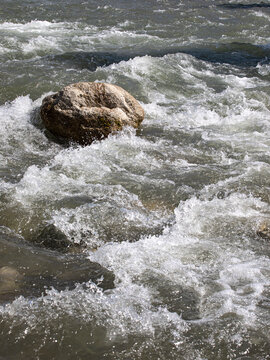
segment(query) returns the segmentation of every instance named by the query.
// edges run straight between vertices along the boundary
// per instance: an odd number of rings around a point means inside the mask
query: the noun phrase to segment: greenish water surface
[[[0,358],[6,360],[25,359],[190,360],[264,360],[270,358],[270,249],[270,242],[256,235],[260,224],[270,220],[269,198],[270,182],[270,82],[270,6],[269,2],[210,0],[146,0],[114,0],[110,1],[74,0],[2,0],[0,6],[0,198]],[[77,81],[99,81],[118,84],[134,95],[145,109],[145,119],[138,131],[128,129],[103,141],[84,147],[74,145],[69,147],[54,141],[40,122],[39,110],[43,97]],[[72,243],[86,245],[81,252],[66,254],[37,247],[34,242],[50,225]],[[114,276],[114,289],[103,289],[95,283],[84,267],[88,259],[111,271]],[[12,279],[7,280],[7,268]]]

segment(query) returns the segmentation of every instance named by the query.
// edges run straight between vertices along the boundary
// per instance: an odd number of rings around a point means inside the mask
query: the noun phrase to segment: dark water
[[[269,158],[270,132],[270,6],[269,2],[239,1],[157,0],[71,1],[2,0],[0,6],[0,136],[0,198],[0,359],[125,359],[264,360],[270,358],[270,242],[255,234],[261,223],[270,219],[270,162]],[[147,114],[139,131],[127,129],[122,133],[86,147],[66,146],[56,142],[46,132],[40,122],[38,109],[44,96],[76,81],[104,81],[122,86],[139,100]],[[36,240],[48,236],[46,228],[75,246],[69,253],[37,247]]]

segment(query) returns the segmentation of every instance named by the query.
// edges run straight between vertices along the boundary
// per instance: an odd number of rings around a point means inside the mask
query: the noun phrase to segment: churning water
[[[30,359],[184,360],[270,359],[270,243],[255,234],[261,222],[270,219],[269,197],[270,185],[270,2],[211,0],[58,0],[1,0],[0,9],[0,139],[1,184],[0,193],[0,266],[28,279],[28,289],[20,288],[17,296],[0,298],[0,359]],[[127,129],[122,133],[86,147],[75,146],[67,147],[54,141],[44,130],[39,120],[38,109],[44,96],[76,81],[104,81],[122,86],[140,101],[147,114],[139,131]],[[114,289],[103,291],[90,280],[70,287],[59,288],[48,286],[38,293],[33,290],[40,279],[66,263],[74,255],[39,249],[33,243],[38,235],[48,224],[65,234],[69,241],[87,245],[74,261],[89,258],[115,274]]]

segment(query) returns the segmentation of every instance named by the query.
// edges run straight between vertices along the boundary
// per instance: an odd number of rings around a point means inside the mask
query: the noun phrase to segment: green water
[[[0,359],[115,359],[264,360],[269,358],[270,258],[269,242],[256,234],[260,224],[269,221],[270,69],[270,4],[250,1],[129,1],[71,1],[2,0],[0,7],[0,139]],[[76,81],[104,81],[122,86],[140,101],[145,110],[145,119],[138,131],[129,129],[86,147],[64,145],[55,141],[45,130],[39,118],[39,107],[44,96]],[[37,247],[36,242],[49,226],[75,246],[73,252],[65,253]],[[100,284],[89,269],[89,260],[100,265],[107,285]]]

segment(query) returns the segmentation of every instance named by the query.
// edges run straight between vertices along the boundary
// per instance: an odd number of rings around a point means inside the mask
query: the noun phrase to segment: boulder
[[[257,235],[258,235],[263,238],[267,240],[270,240],[270,226],[268,224],[264,223],[263,224],[262,223],[257,231]]]
[[[99,140],[106,137],[110,134],[122,130],[124,126],[131,126],[137,129],[144,117],[144,110],[134,97],[120,87],[115,85],[104,83],[79,82],[67,86],[62,90],[52,95],[47,96],[43,100],[40,112],[44,125],[54,136],[66,139],[84,145],[90,144],[95,140]]]

